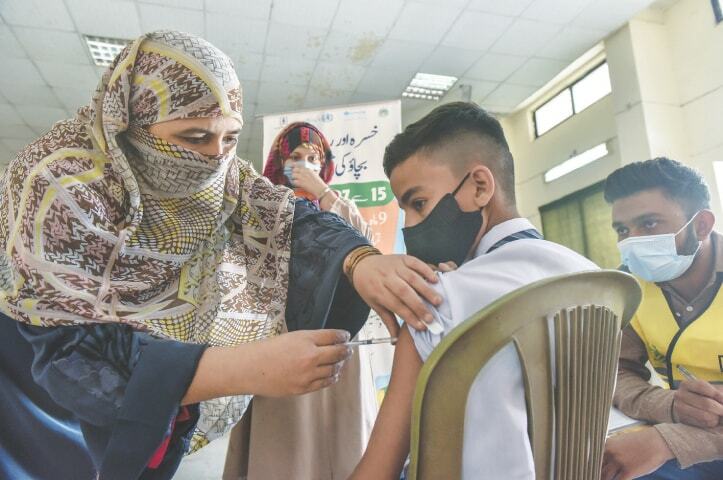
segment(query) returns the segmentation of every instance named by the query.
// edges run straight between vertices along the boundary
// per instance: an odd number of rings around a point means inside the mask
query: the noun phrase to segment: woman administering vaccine
[[[368,351],[363,346],[354,348],[352,355],[344,366],[339,384],[316,393],[284,398],[256,397],[251,410],[244,420],[232,433],[224,478],[241,478],[270,480],[293,478],[311,478],[319,480],[329,480],[347,477],[363,454],[376,416],[376,400],[369,370]],[[297,204],[337,215],[369,239],[371,231],[352,200],[343,198],[327,185],[334,173],[333,157],[327,140],[317,128],[308,123],[297,122],[289,125],[280,132],[274,141],[263,173],[275,184],[284,185],[294,190]],[[285,452],[281,458],[277,452]]]
[[[335,383],[352,346],[344,344],[368,317],[365,302],[392,318],[392,311],[409,321],[419,321],[425,307],[415,290],[434,302],[434,291],[422,280],[435,278],[422,262],[405,256],[381,256],[348,224],[299,200],[288,189],[271,185],[234,153],[243,124],[241,86],[229,57],[205,40],[179,31],[146,33],[125,48],[106,71],[90,103],[22,150],[0,177],[0,386],[4,400],[1,410],[0,478],[37,478],[170,479],[184,455],[220,437],[240,418],[253,395],[280,396],[309,392]],[[411,316],[403,304],[421,311]]]

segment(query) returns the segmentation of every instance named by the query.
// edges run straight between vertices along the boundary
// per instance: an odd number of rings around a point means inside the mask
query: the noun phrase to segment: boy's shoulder
[[[528,267],[539,274],[549,269],[551,275],[578,271],[595,270],[599,268],[595,263],[570,248],[557,243],[542,239],[519,239],[511,242],[490,252],[478,256],[464,263],[458,270],[443,274],[446,278],[464,277],[471,275],[486,275],[498,273],[507,276],[511,273],[504,271],[510,268],[518,269],[514,272],[523,275]]]

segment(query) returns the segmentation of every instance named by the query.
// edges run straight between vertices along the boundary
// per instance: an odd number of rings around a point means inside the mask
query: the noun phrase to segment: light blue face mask
[[[627,266],[631,273],[649,282],[666,282],[677,278],[684,274],[690,267],[703,242],[698,241],[698,247],[692,255],[678,255],[675,240],[677,235],[687,227],[697,215],[697,212],[677,233],[632,237],[619,242],[618,247],[621,254],[622,263]]]
[[[295,166],[298,166],[309,169],[317,173],[319,173],[321,169],[320,165],[309,162],[305,160],[299,160],[295,162]],[[294,165],[290,164],[286,164],[284,167],[284,174],[287,178],[291,187],[296,187],[293,181],[293,169]]]

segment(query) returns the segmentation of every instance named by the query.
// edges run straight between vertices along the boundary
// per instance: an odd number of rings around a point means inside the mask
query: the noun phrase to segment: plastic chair
[[[480,370],[492,356],[509,342],[513,342],[519,355],[524,382],[528,416],[528,429],[537,479],[574,480],[599,480],[609,414],[615,382],[622,327],[628,323],[640,303],[641,295],[640,287],[632,276],[618,271],[602,270],[555,277],[531,284],[502,297],[455,328],[438,345],[423,366],[417,383],[413,408],[411,440],[411,460],[408,478],[415,480],[461,479],[465,408],[470,387]]]

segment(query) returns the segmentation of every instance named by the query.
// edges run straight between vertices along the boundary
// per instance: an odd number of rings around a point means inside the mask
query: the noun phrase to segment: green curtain
[[[611,207],[604,201],[602,188],[597,192],[581,199],[582,209],[582,215],[585,231],[587,257],[603,268],[617,268],[620,263],[620,256],[616,245],[617,237],[611,225]]]
[[[543,232],[546,239],[566,246],[585,256],[586,253],[581,206],[579,202],[574,202],[566,202],[541,212]]]
[[[619,254],[616,245],[616,236],[611,226],[611,208],[605,201],[603,195],[603,184],[598,184],[540,208],[543,232],[546,239],[566,246],[585,256],[603,268],[616,268],[620,262]]]

